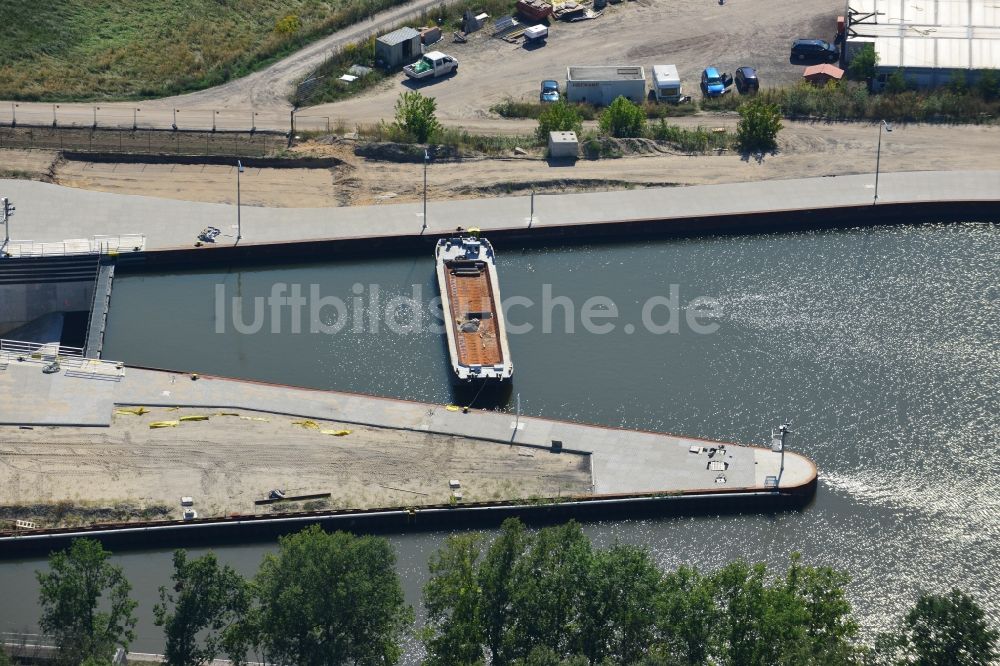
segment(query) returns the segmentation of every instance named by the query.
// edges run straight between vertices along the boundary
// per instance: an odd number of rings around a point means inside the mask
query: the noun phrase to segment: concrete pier
[[[322,391],[130,367],[116,382],[64,373],[45,375],[37,364],[9,361],[0,374],[0,392],[11,397],[0,405],[0,430],[8,430],[0,460],[20,459],[15,428],[57,426],[64,428],[90,427],[93,433],[80,441],[104,437],[91,427],[113,427],[116,408],[139,405],[158,410],[147,418],[162,419],[162,410],[179,408],[177,414],[213,414],[209,421],[183,425],[198,428],[201,453],[162,444],[164,455],[177,457],[177,470],[161,460],[163,478],[151,477],[150,485],[170,484],[189,463],[209,469],[220,464],[209,447],[222,428],[244,448],[227,450],[229,458],[279,455],[291,459],[300,453],[288,428],[289,436],[253,429],[248,421],[307,419],[369,434],[372,441],[385,440],[390,432],[402,444],[438,441],[491,456],[497,454],[533,458],[533,465],[569,464],[564,473],[549,468],[545,475],[560,474],[564,497],[534,495],[529,505],[543,501],[627,501],[635,498],[761,494],[809,495],[816,485],[816,467],[810,460],[799,454],[658,433],[633,431],[488,411],[470,410],[348,393]],[[249,510],[233,490],[233,500],[216,514],[220,519]],[[507,508],[529,500],[513,487],[495,501]],[[117,455],[112,443],[101,441],[102,465],[113,465]],[[447,489],[448,468],[423,473],[442,476],[429,481]],[[64,439],[62,429],[46,430],[45,441]],[[126,450],[143,446],[134,435],[125,438]],[[80,456],[81,468],[91,454],[79,446],[71,452]],[[399,510],[422,503],[418,498],[398,501]],[[350,437],[323,440],[351,446]],[[113,488],[97,499],[106,502],[115,498]],[[407,470],[406,460],[394,461],[394,469]],[[498,461],[495,472],[503,477],[506,463]],[[576,477],[573,469],[587,469],[586,477]],[[187,478],[196,487],[207,478]],[[372,504],[363,505],[338,507],[365,510]],[[30,479],[23,477],[20,488],[31,487]],[[266,415],[238,420],[238,414]],[[553,442],[561,442],[562,452],[553,451]],[[13,497],[2,497],[0,503],[9,505]],[[19,504],[29,500],[19,491]],[[310,492],[329,490],[312,486]],[[772,484],[780,477],[779,489]]]

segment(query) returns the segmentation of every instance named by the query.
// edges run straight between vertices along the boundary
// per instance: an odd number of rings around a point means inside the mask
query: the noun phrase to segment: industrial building
[[[995,0],[848,0],[846,13],[844,58],[848,64],[865,45],[871,44],[879,56],[874,88],[882,89],[888,76],[901,69],[908,83],[921,89],[949,83],[955,72],[964,72],[969,84],[974,84],[982,70],[1000,68],[1000,3]]]
[[[584,102],[600,106],[611,104],[617,97],[622,96],[635,103],[642,103],[646,95],[646,81],[643,66],[569,66],[567,70],[566,97],[569,102]]]
[[[410,27],[403,27],[377,38],[375,44],[375,51],[376,63],[381,67],[388,70],[403,65],[409,64],[418,59],[422,55],[421,34],[418,30]]]

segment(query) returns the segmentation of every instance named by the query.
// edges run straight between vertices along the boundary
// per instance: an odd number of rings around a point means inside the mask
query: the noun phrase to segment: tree
[[[993,663],[999,656],[997,648],[998,632],[990,628],[985,618],[985,613],[972,597],[957,589],[953,589],[945,595],[923,594],[918,598],[914,606],[905,616],[898,632],[888,638],[889,643],[898,646],[897,663],[913,664],[917,666],[985,666]]]
[[[852,607],[845,594],[844,587],[849,581],[849,577],[844,573],[836,571],[828,567],[810,567],[802,565],[800,553],[793,553],[785,583],[787,588],[803,606],[806,612],[805,629],[813,663],[830,663],[847,664],[857,657],[857,649],[854,643],[859,628],[853,617]]]
[[[573,131],[579,136],[582,132],[582,118],[577,108],[561,100],[547,106],[538,117],[539,124],[535,134],[540,142],[548,142],[549,133],[555,131]]]
[[[872,44],[866,44],[862,49],[855,54],[848,67],[848,73],[851,78],[861,81],[871,81],[875,77],[879,60],[879,56]]]
[[[435,115],[436,107],[436,100],[431,97],[425,97],[418,91],[410,91],[401,93],[395,105],[395,125],[402,131],[419,143],[426,143],[432,140],[441,132],[442,128]]]
[[[514,623],[512,602],[514,583],[511,573],[527,546],[529,539],[520,520],[512,518],[503,522],[500,533],[489,548],[479,568],[478,579],[482,597],[479,609],[479,614],[491,663],[496,664],[506,664],[512,660],[512,639],[510,628]]]
[[[659,630],[664,642],[663,651],[668,663],[679,663],[697,666],[708,663],[709,657],[717,652],[717,637],[713,627],[720,626],[720,613],[715,603],[713,579],[703,576],[694,568],[683,566],[665,576],[659,601]]]
[[[412,610],[406,606],[395,566],[395,554],[385,538],[359,537],[343,532],[328,534],[315,524],[301,532],[279,539],[279,554],[266,556],[252,586],[254,605],[242,632],[254,646],[262,650],[270,662],[295,664],[299,666],[324,666],[340,664],[391,664],[397,662],[401,654],[400,639],[412,621]]]
[[[581,641],[581,622],[592,553],[590,541],[583,533],[578,523],[571,521],[563,525],[542,529],[534,536],[523,555],[516,561],[511,572],[512,643],[514,656],[526,657],[534,648],[544,646],[550,648],[561,656],[575,654]]]
[[[641,108],[623,96],[618,96],[600,116],[599,123],[602,132],[608,135],[619,138],[636,138],[644,135],[646,127],[646,120],[645,115]]]
[[[778,133],[782,128],[780,108],[776,105],[766,103],[762,97],[754,97],[739,107],[740,118],[737,128],[737,141],[743,151],[763,151],[775,149],[777,145],[776,140]]]
[[[125,578],[121,567],[109,562],[110,553],[97,541],[89,539],[76,539],[69,549],[53,553],[49,559],[49,572],[35,572],[40,585],[40,603],[42,612],[39,624],[43,631],[54,638],[58,649],[58,663],[77,665],[88,659],[104,662],[110,661],[116,648],[120,646],[126,650],[135,637],[134,628],[136,621],[134,610],[137,604],[129,596],[131,586]],[[99,610],[101,599],[107,599],[106,610]]]
[[[154,606],[155,625],[165,627],[166,642],[165,651],[166,662],[174,666],[198,666],[212,661],[222,651],[225,634],[247,610],[248,598],[246,582],[237,572],[227,565],[220,568],[215,554],[209,553],[198,559],[188,561],[186,550],[176,550],[173,557],[174,571],[172,575],[173,592],[168,592],[165,587],[160,587],[160,602]]]
[[[430,665],[474,664],[483,662],[485,636],[480,609],[482,602],[482,593],[477,576],[481,537],[477,534],[449,536],[443,547],[430,559],[429,566],[431,577],[424,589],[424,605],[427,611],[427,627],[423,638],[428,651],[426,663]]]
[[[638,662],[653,642],[656,626],[656,601],[662,581],[660,571],[652,561],[648,551],[632,546],[618,544],[609,549],[593,553],[581,621],[582,652],[592,664],[607,661],[618,664],[632,664]]]

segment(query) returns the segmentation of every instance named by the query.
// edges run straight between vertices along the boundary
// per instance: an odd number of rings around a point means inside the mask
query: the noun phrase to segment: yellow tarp
[[[460,411],[460,407],[456,405],[448,405],[444,408],[448,411],[453,411],[451,412]]]
[[[237,413],[233,412],[219,412],[215,414],[218,416],[232,416],[237,417],[241,416]]]
[[[115,409],[115,413],[121,415],[135,415],[140,416],[144,414],[149,413],[149,410],[141,406],[136,407],[123,407]]]
[[[319,429],[319,425],[315,422],[311,420],[303,420],[301,421],[293,421],[291,424],[300,426],[307,429]]]
[[[351,434],[352,430],[320,430],[321,434],[337,436],[345,436]]]
[[[180,417],[179,421],[183,422],[192,421],[207,421],[210,417],[206,415],[191,415],[187,416]]]
[[[179,421],[175,420],[169,421],[159,421],[150,423],[149,426],[151,429],[171,427],[175,427],[179,425]]]

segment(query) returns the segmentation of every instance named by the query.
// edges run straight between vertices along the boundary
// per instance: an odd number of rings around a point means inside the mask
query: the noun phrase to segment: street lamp
[[[2,254],[6,255],[10,241],[9,226],[9,218],[14,215],[15,208],[6,196],[5,197],[0,198],[0,216],[2,219],[5,229],[5,236],[2,248]]]
[[[57,127],[57,110],[60,106],[57,104],[53,104],[53,125],[52,123],[53,128]]]
[[[134,108],[133,111],[133,131],[136,131],[138,129],[137,124],[137,113],[142,109],[138,108]]]
[[[101,108],[96,106],[94,107],[93,108],[93,129],[96,129],[98,127],[97,116],[97,112]]]
[[[421,234],[427,229],[427,167],[429,160],[429,154],[427,149],[425,147],[424,156],[423,201],[423,224]]]
[[[879,129],[876,168],[875,177],[875,190],[874,194],[873,205],[876,205],[878,200],[878,187],[880,160],[880,151],[882,131],[883,127],[885,128],[886,132],[891,132],[892,128],[890,124],[883,119],[879,124]]]
[[[219,111],[215,110],[212,115],[212,133],[216,132],[217,127],[216,124],[216,120],[219,113]]]
[[[251,134],[255,133],[256,129],[256,123],[255,125],[256,116],[259,114],[256,112],[252,112],[251,121],[251,127],[250,132]]]
[[[12,115],[11,128],[16,127],[16,109],[19,105],[15,103],[11,102],[12,108]]]
[[[240,175],[245,170],[240,160],[237,160],[237,230],[238,228],[236,242],[238,243],[242,239],[241,230],[240,200]]]
[[[174,108],[173,111],[173,115],[172,128],[175,132],[178,128],[177,123],[177,114],[179,110],[179,109]]]

